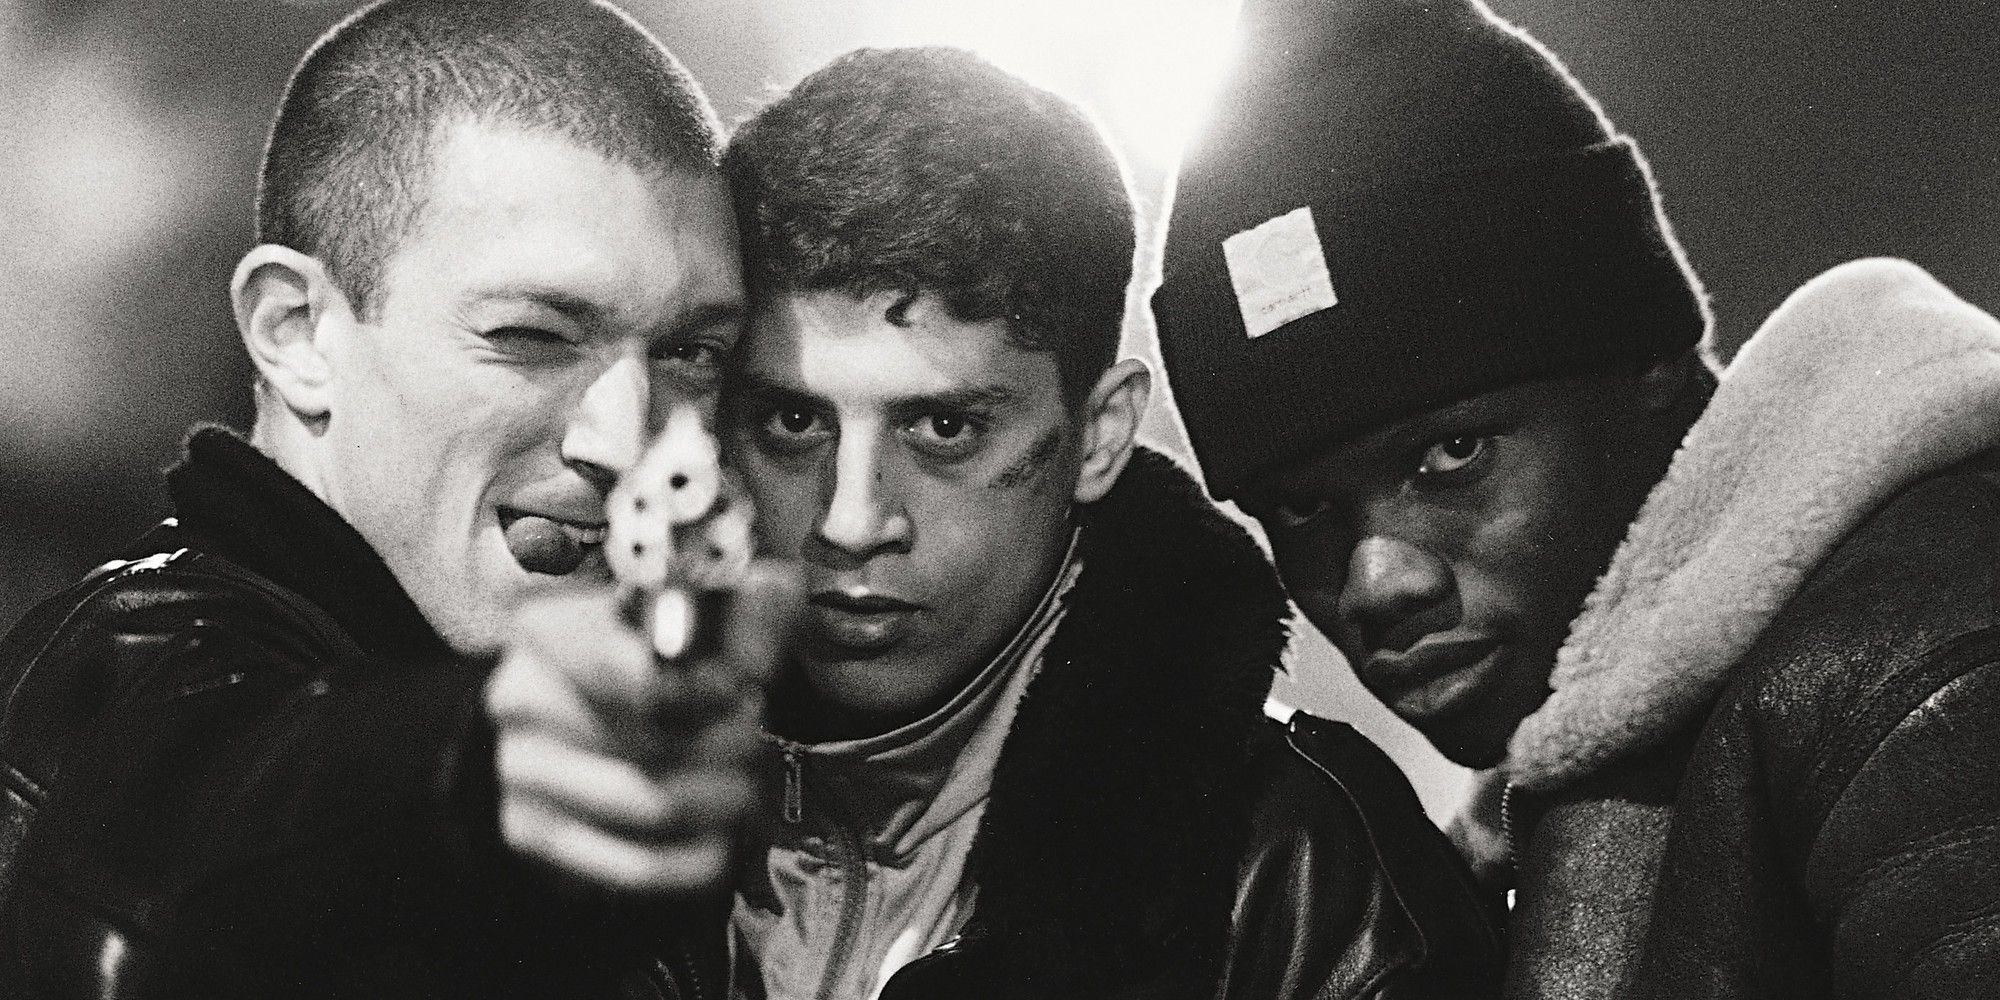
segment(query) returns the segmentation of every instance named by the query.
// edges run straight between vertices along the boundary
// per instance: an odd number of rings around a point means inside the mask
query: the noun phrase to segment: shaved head
[[[680,64],[645,29],[612,5],[589,0],[385,0],[342,21],[312,47],[294,72],[271,130],[260,175],[257,205],[257,240],[293,248],[321,260],[361,313],[370,315],[381,302],[383,266],[421,217],[437,138],[458,121],[472,120],[550,130],[610,158],[645,170],[708,169],[719,155],[720,129],[702,93]]]

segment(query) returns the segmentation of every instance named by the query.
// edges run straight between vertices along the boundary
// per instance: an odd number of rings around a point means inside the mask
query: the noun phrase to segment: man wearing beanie
[[[1548,51],[1473,0],[1450,2],[1248,0],[1246,61],[1182,171],[1155,310],[1171,384],[1213,495],[1234,500],[1264,524],[1292,599],[1344,652],[1368,688],[1454,760],[1489,773],[1453,833],[1482,874],[1518,885],[1509,990],[1526,997],[1972,996],[2000,991],[2000,658],[2000,325],[1906,262],[1872,260],[1841,266],[1798,290],[1718,377],[1711,373],[1702,293],[1667,226],[1643,158]]]

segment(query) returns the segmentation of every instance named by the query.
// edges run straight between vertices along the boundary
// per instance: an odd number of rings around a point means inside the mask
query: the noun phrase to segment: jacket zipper
[[[802,824],[804,817],[803,768],[805,747],[795,742],[774,738],[783,755],[785,766],[782,805],[784,823],[792,825]]]
[[[867,872],[858,841],[849,830],[840,824],[827,824],[831,835],[829,843],[841,872],[842,889],[841,906],[834,945],[817,998],[821,1000],[834,1000],[837,988],[851,958],[865,913]]]
[[[1508,868],[1508,879],[1511,884],[1505,894],[1505,906],[1510,914],[1515,908],[1520,877],[1519,853],[1514,822],[1514,795],[1516,786],[1510,781],[1503,785],[1500,803],[1500,815],[1501,829],[1505,845]]]
[[[827,835],[827,846],[840,873],[841,900],[834,944],[817,995],[818,1000],[832,1000],[848,963],[865,914],[867,870],[859,841],[845,825],[836,820],[821,824]],[[803,824],[805,808],[804,774],[806,747],[802,744],[772,736],[771,741],[781,750],[784,760],[783,821],[792,825]]]

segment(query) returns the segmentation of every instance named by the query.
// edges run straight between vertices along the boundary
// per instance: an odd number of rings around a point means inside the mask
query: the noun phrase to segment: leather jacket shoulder
[[[2000,770],[2000,505],[2000,480],[1989,457],[1914,485],[1878,512],[1828,558],[1745,658],[1702,732],[1680,788],[1648,939],[1632,993],[1649,997],[1738,997],[1780,995],[1873,997],[1993,995],[2000,990],[2000,892]]]
[[[312,651],[344,645],[340,631],[283,588],[188,547],[176,524],[169,521],[144,537],[126,557],[106,564],[66,591],[36,607],[0,644],[0,776],[8,793],[0,808],[0,904],[6,900],[21,846],[58,775],[64,756],[105,708],[143,680],[164,681],[190,691],[241,684],[254,678],[225,672],[212,676],[204,668],[218,663],[213,641],[225,635],[238,642],[255,635],[274,655],[255,658],[257,672],[299,673],[316,659]]]
[[[1220,996],[1232,998],[1348,998],[1472,997],[1497,995],[1503,956],[1500,924],[1505,910],[1499,898],[1482,898],[1461,858],[1425,816],[1408,780],[1374,744],[1344,724],[1296,713],[1286,725],[1265,725],[1252,750],[1252,773],[1264,786],[1254,813],[1251,841],[1239,878],[1229,959]]]
[[[600,911],[569,911],[500,853],[491,830],[489,756],[477,708],[482,671],[448,656],[384,660],[312,601],[213,553],[168,522],[135,551],[29,615],[1,648],[0,774],[7,776],[6,855],[0,859],[0,996],[23,997],[500,996],[522,986],[528,995],[616,995],[591,961],[558,952],[588,935]]]

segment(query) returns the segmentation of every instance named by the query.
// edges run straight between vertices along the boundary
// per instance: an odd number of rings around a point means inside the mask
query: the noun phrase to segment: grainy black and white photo
[[[2000,996],[2000,3],[1425,0],[0,0],[0,858],[0,997],[687,1000],[1906,1000]]]

